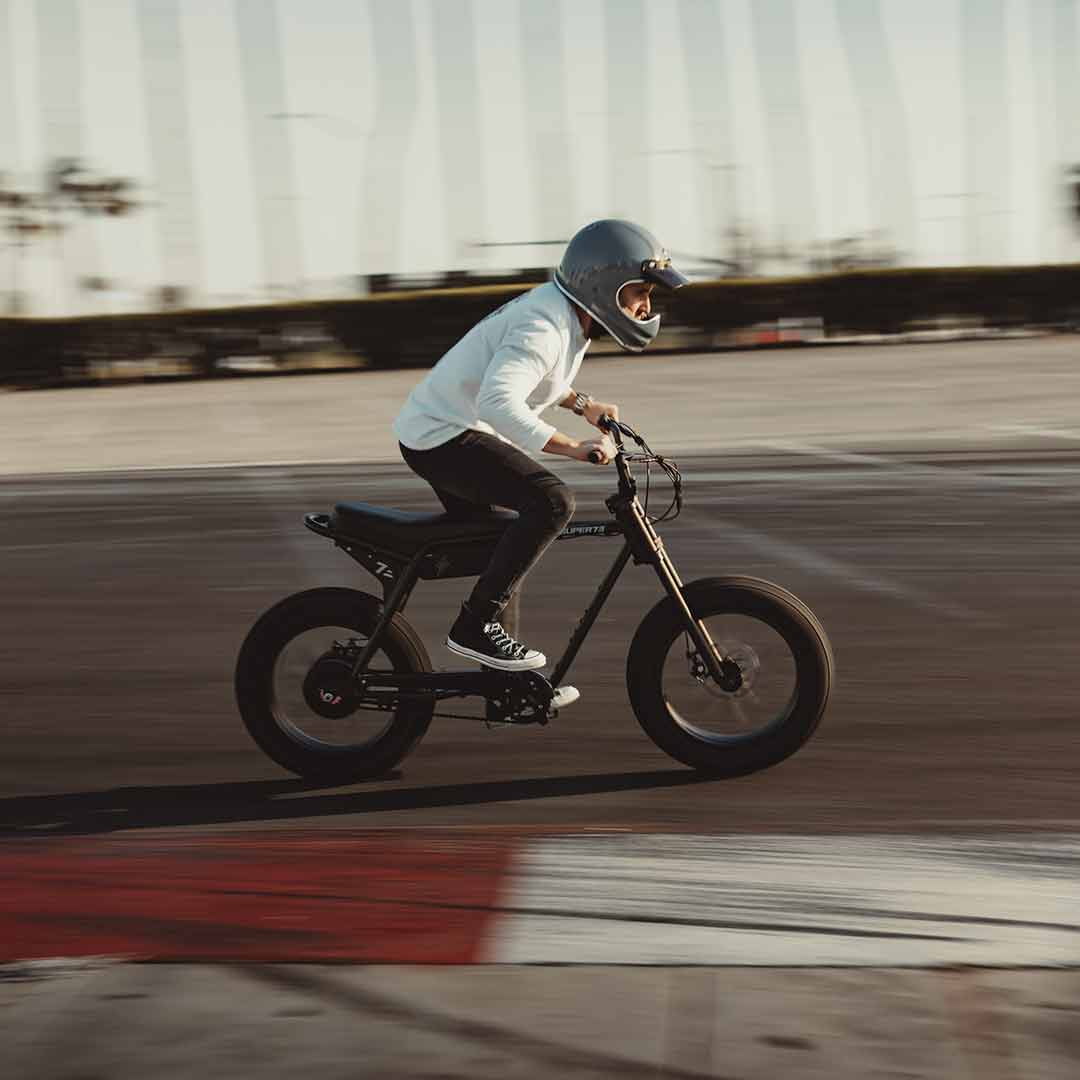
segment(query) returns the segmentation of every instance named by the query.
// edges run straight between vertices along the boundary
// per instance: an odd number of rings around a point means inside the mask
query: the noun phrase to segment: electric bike
[[[615,442],[616,492],[607,499],[608,519],[569,523],[559,540],[621,536],[621,548],[548,677],[535,670],[508,672],[484,666],[466,670],[434,670],[423,642],[403,614],[418,581],[479,575],[515,513],[499,509],[466,518],[398,511],[360,502],[338,503],[332,513],[306,513],[305,527],[331,541],[378,579],[383,597],[340,587],[315,588],[284,598],[259,618],[241,645],[234,686],[242,720],[259,747],[282,767],[314,782],[345,783],[384,775],[403,760],[428,730],[436,711],[454,698],[481,698],[485,704],[483,720],[492,725],[546,724],[558,714],[552,700],[623,570],[630,562],[653,568],[666,595],[643,617],[629,646],[625,675],[630,704],[644,732],[669,756],[703,773],[728,777],[766,769],[791,755],[810,738],[824,714],[833,678],[833,655],[825,631],[807,605],[776,584],[745,576],[706,577],[683,583],[655,526],[677,517],[682,507],[682,479],[676,463],[653,452],[643,438],[626,424],[608,418],[603,425]],[[663,513],[651,518],[648,506],[653,466],[661,468],[672,484],[672,500]],[[640,466],[645,466],[644,503],[639,496]]]

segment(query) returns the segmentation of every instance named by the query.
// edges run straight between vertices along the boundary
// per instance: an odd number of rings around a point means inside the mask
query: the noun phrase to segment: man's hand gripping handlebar
[[[614,434],[617,448],[621,443],[617,423],[609,416],[602,416],[596,425],[607,435]],[[613,458],[606,458],[600,450],[595,448],[588,453],[588,461],[593,464],[598,465],[605,464]]]

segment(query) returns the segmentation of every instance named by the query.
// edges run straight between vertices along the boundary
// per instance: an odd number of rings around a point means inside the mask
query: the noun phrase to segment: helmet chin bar
[[[611,319],[606,321],[598,316],[590,307],[578,299],[556,278],[553,283],[570,301],[593,319],[623,348],[633,352],[642,352],[657,335],[660,324],[660,315],[656,314],[647,320],[637,320],[623,313],[618,301],[618,296],[624,285],[644,280],[640,278],[630,279],[619,286],[615,293],[615,309],[630,326],[644,327],[648,339],[639,345],[625,340],[627,335],[613,328]]]
[[[622,313],[622,318],[631,326],[644,328],[648,339],[639,344],[624,339],[628,336],[614,328],[610,323],[602,320],[590,311],[585,309],[590,316],[597,321],[622,348],[634,352],[642,352],[654,340],[658,333],[660,324],[660,315],[656,314],[647,320],[638,320]]]

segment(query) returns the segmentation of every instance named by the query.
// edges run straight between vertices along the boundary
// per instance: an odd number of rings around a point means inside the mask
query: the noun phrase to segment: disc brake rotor
[[[747,642],[731,639],[727,639],[715,642],[719,655],[732,661],[738,666],[741,677],[741,685],[734,691],[725,690],[712,678],[706,666],[692,645],[688,643],[687,656],[691,676],[712,696],[727,700],[744,697],[752,693],[754,684],[761,667],[760,659],[757,653]]]

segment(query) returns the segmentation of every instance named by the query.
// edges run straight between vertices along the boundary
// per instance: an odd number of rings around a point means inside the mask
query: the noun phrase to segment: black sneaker
[[[547,659],[541,652],[529,648],[516,640],[507,633],[498,621],[484,622],[470,618],[463,612],[458,618],[448,634],[446,641],[447,648],[459,655],[479,662],[487,666],[510,671],[535,669],[545,666]]]

